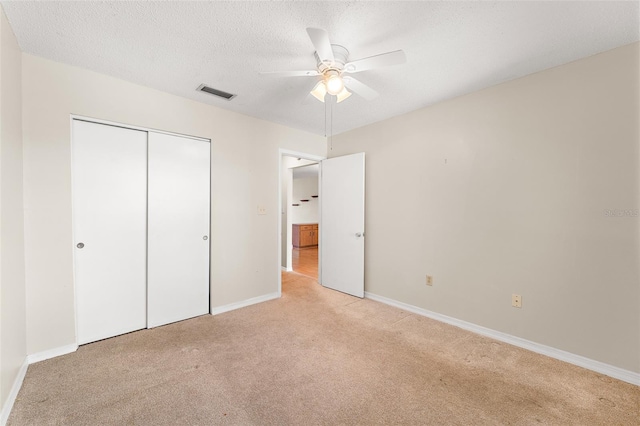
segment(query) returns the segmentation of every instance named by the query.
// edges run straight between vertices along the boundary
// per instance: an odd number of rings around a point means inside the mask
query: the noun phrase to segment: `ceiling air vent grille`
[[[208,86],[204,84],[201,84],[196,90],[208,93],[215,96],[223,98],[227,100],[229,100],[233,99],[236,95],[237,94],[233,94],[222,91]]]

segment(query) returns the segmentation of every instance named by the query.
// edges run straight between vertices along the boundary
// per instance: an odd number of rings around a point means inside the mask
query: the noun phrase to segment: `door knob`
[[[204,241],[208,240],[208,236],[204,235],[206,236],[203,236],[203,240],[206,240]]]
[[[82,249],[84,247],[84,243],[81,242],[77,244],[77,248]]]
[[[355,236],[359,238],[360,237],[363,235],[360,233],[356,233]]]

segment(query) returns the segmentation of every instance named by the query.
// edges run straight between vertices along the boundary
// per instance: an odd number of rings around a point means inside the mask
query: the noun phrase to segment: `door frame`
[[[277,249],[278,257],[277,265],[278,287],[278,297],[282,297],[282,274],[281,276],[282,266],[282,204],[283,199],[282,186],[283,174],[282,165],[284,156],[295,157],[317,162],[319,166],[319,175],[318,184],[320,192],[320,176],[322,172],[322,160],[326,160],[326,156],[317,155],[280,148],[278,160],[278,221],[277,219],[278,227]],[[318,250],[318,282],[321,283],[322,260],[320,254],[320,250]],[[320,209],[322,201],[320,196],[319,201],[319,226],[321,226],[322,219]],[[287,218],[290,217],[291,206],[287,204]],[[319,234],[318,248],[322,243],[321,238],[321,234]]]

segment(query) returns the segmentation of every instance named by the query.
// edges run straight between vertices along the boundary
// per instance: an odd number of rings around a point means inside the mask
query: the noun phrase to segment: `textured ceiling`
[[[167,92],[319,134],[336,134],[506,81],[637,41],[639,37],[639,2],[239,2],[55,2],[1,1],[23,52],[96,71]],[[307,95],[316,82],[313,77],[277,77],[260,75],[259,71],[303,70],[315,68],[314,49],[305,31],[306,27],[324,28],[329,32],[332,43],[341,44],[350,50],[352,60],[403,48],[407,57],[407,64],[358,73],[357,78],[380,93],[376,100],[366,101],[356,95],[333,107],[333,126],[325,129],[325,105]],[[230,102],[194,90],[201,83],[239,95]]]

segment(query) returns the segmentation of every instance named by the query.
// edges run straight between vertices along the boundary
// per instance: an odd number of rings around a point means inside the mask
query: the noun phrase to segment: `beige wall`
[[[312,198],[312,195],[319,195],[318,176],[313,177],[293,178],[292,197],[292,204],[295,203],[300,205],[292,208],[291,220],[293,224],[307,223],[319,223],[319,205],[318,198]],[[301,202],[300,199],[308,199],[308,202]]]
[[[279,148],[326,156],[325,138],[164,93],[103,75],[24,54],[23,59],[23,90],[26,268],[28,328],[28,353],[34,353],[75,343],[71,210],[70,113],[212,139],[211,306],[218,307],[278,291],[278,238],[276,231],[279,219],[278,190]],[[257,216],[258,204],[267,206],[267,215]]]
[[[26,321],[25,304],[23,194],[21,98],[21,52],[2,9],[0,7],[0,407],[4,407],[11,389],[26,358]],[[2,414],[9,415],[5,408]]]
[[[335,136],[331,156],[363,151],[367,153],[366,226],[366,291],[640,373],[640,334],[639,217],[606,217],[605,209],[630,209],[633,216],[639,207],[639,47],[637,43]],[[522,294],[523,308],[511,308],[511,293]],[[425,274],[434,275],[434,287],[425,286]]]

